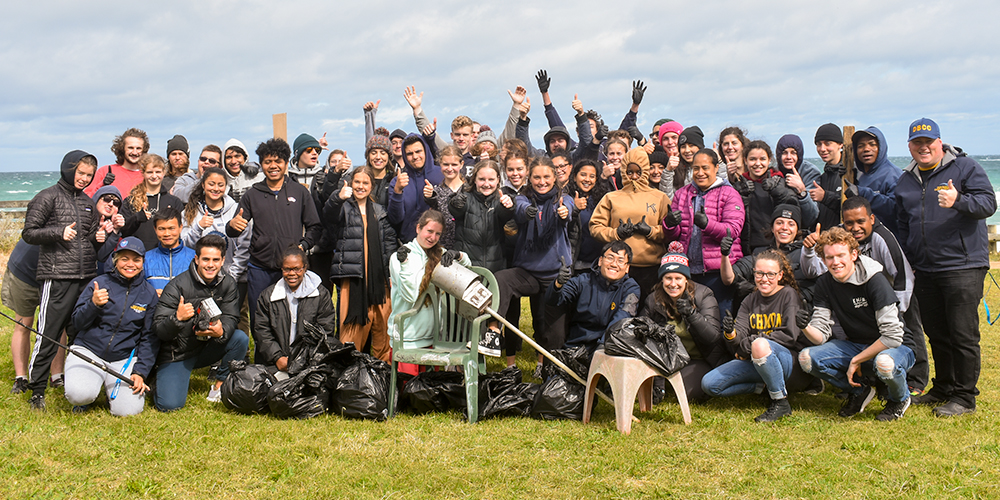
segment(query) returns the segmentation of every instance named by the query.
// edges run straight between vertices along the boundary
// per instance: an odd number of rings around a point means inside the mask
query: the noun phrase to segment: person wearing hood
[[[779,139],[776,145],[775,152],[777,159],[777,169],[784,175],[786,186],[795,193],[797,202],[802,214],[802,227],[808,227],[815,223],[819,215],[819,209],[816,202],[809,196],[809,187],[813,185],[813,181],[819,181],[821,176],[819,170],[810,162],[804,159],[804,146],[798,135],[786,134]]]
[[[260,144],[256,151],[266,179],[255,184],[244,195],[238,205],[236,215],[226,224],[226,235],[232,238],[239,238],[247,229],[252,219],[247,276],[250,319],[253,324],[257,300],[263,290],[281,279],[281,256],[287,247],[296,245],[305,250],[312,248],[321,235],[322,225],[308,189],[288,176],[288,159],[291,151],[287,142],[280,138],[273,138]]]
[[[922,118],[912,123],[909,129],[909,150],[913,160],[905,169],[896,186],[895,193],[899,241],[915,274],[914,293],[920,305],[923,322],[935,362],[935,375],[932,389],[914,401],[918,404],[942,404],[933,410],[937,416],[955,416],[975,411],[981,360],[978,304],[983,301],[983,283],[990,264],[986,220],[996,212],[997,204],[994,188],[982,166],[958,148],[942,142],[939,127],[933,120]]]
[[[190,164],[190,155],[189,144],[184,136],[177,134],[167,142],[166,155],[167,163],[167,169],[162,182],[161,188],[167,192],[171,191],[177,178],[188,172]]]
[[[129,193],[133,187],[144,181],[139,164],[140,158],[149,151],[149,142],[147,134],[142,130],[135,128],[130,128],[120,135],[115,137],[111,149],[115,156],[117,163],[104,166],[97,170],[93,177],[99,181],[91,184],[85,191],[86,195],[92,197],[99,188],[105,185],[113,185],[122,193]]]
[[[770,165],[773,157],[770,147],[764,141],[756,140],[750,142],[744,152],[744,162],[746,169],[740,182],[733,186],[742,195],[746,210],[746,222],[741,237],[744,254],[752,254],[759,248],[768,246],[767,236],[770,232],[771,222],[770,216],[778,204],[796,204],[794,192],[786,186],[783,174]]]
[[[846,392],[848,396],[838,415],[847,418],[861,413],[875,396],[877,390],[862,378],[862,374],[875,375],[887,388],[887,402],[876,418],[880,421],[892,421],[903,417],[911,402],[905,374],[914,364],[914,352],[903,344],[903,323],[897,297],[878,262],[860,253],[856,238],[839,226],[822,232],[816,244],[828,271],[817,279],[812,310],[802,308],[795,320],[804,335],[814,346],[803,349],[798,356],[802,370],[819,378]],[[843,328],[847,339],[831,339],[834,316]]]
[[[182,216],[179,210],[172,208],[166,208],[153,215],[151,222],[155,229],[157,238],[157,245],[146,253],[145,264],[145,272],[146,278],[154,287],[157,293],[161,293],[168,282],[176,276],[187,270],[195,255],[194,250],[183,243],[181,236],[182,232],[181,225]]]
[[[284,252],[282,263],[283,278],[273,285],[265,289],[259,298],[253,336],[261,357],[255,362],[268,366],[274,366],[278,371],[287,372],[291,354],[303,336],[307,324],[320,328],[329,337],[333,337],[333,329],[336,319],[336,311],[329,291],[321,285],[319,276],[309,270],[305,253],[296,247],[291,247]]]
[[[811,197],[817,204],[819,214],[817,219],[823,230],[836,226],[840,223],[841,212],[840,208],[842,184],[844,169],[842,162],[843,148],[843,134],[840,128],[831,122],[818,127],[814,140],[818,154],[825,163],[824,168],[819,180],[807,185]]]
[[[40,246],[36,279],[42,283],[42,298],[40,306],[38,333],[51,340],[58,340],[71,320],[72,306],[96,273],[97,250],[101,244],[96,240],[100,222],[93,200],[83,192],[92,182],[97,166],[97,158],[79,149],[65,154],[61,164],[59,181],[54,185],[41,191],[28,203],[21,237],[26,243]],[[29,386],[32,392],[30,407],[37,410],[45,410],[44,392],[49,382],[50,366],[58,351],[56,344],[37,339],[30,363]],[[63,379],[61,374],[53,374],[57,384]]]
[[[416,234],[416,221],[424,211],[430,208],[423,197],[423,190],[427,182],[438,186],[444,179],[441,169],[435,163],[435,159],[427,142],[419,134],[411,134],[404,140],[404,166],[389,183],[388,219],[395,229],[401,242],[406,243],[412,240]]]
[[[125,224],[125,218],[120,212],[123,203],[121,194],[116,187],[110,185],[99,188],[92,198],[99,218],[99,228],[96,235],[97,242],[101,244],[97,252],[97,275],[104,274],[106,262],[113,252],[122,236],[121,232]]]
[[[878,128],[872,126],[854,133],[852,140],[853,153],[855,161],[855,184],[858,194],[868,200],[874,214],[893,234],[897,233],[895,187],[903,171],[888,160],[887,143],[883,134]]]
[[[627,153],[622,162],[622,189],[608,192],[597,204],[590,219],[589,230],[592,237],[601,244],[624,240],[630,248],[630,275],[639,285],[641,290],[640,303],[643,303],[657,282],[660,257],[666,252],[663,237],[662,218],[670,211],[670,201],[666,194],[648,187],[649,164],[648,156],[643,148],[637,147]]]
[[[574,277],[570,266],[562,265],[556,278],[546,289],[545,298],[548,305],[566,309],[570,312],[565,347],[586,346],[591,354],[604,342],[604,334],[608,327],[618,321],[635,316],[639,302],[640,287],[628,274],[633,254],[628,244],[619,239],[605,245],[601,256],[593,265],[590,271]]]
[[[723,284],[719,273],[722,241],[727,235],[735,239],[729,257],[731,264],[743,256],[739,238],[744,226],[745,215],[742,198],[725,180],[718,177],[718,156],[712,149],[703,149],[695,155],[692,165],[692,181],[676,192],[670,210],[663,219],[664,242],[679,241],[689,259],[691,278],[695,281],[711,288],[717,299],[721,311],[731,309],[732,291]]]
[[[322,169],[319,165],[319,157],[323,149],[327,146],[325,136],[320,141],[308,134],[302,133],[293,141],[293,153],[291,161],[287,169],[289,178],[293,181],[301,184],[308,189],[312,185],[314,178]]]
[[[70,349],[103,363],[109,368],[131,379],[131,386],[73,355],[67,357],[65,394],[75,413],[85,411],[97,398],[103,385],[110,404],[111,415],[124,416],[139,414],[144,408],[145,394],[149,389],[145,381],[151,373],[159,348],[159,340],[153,332],[153,319],[158,297],[152,285],[144,279],[144,261],[145,247],[137,237],[127,237],[120,240],[112,256],[114,268],[108,273],[97,277],[80,295],[72,312],[72,324],[78,332]]]
[[[264,180],[264,175],[259,166],[256,162],[248,162],[248,150],[241,141],[231,137],[225,144],[223,148],[223,156],[228,188],[228,194],[237,204],[245,192],[258,182]]]
[[[152,216],[160,210],[173,209],[178,211],[182,209],[184,204],[181,200],[165,191],[162,186],[163,173],[166,167],[166,161],[157,154],[146,154],[139,160],[139,165],[144,181],[134,187],[129,195],[122,203],[121,213],[125,220],[125,224],[120,233],[124,236],[137,236],[147,249],[155,246],[157,242],[157,235],[152,222]]]
[[[223,271],[226,242],[222,236],[211,234],[200,239],[194,248],[196,256],[187,270],[170,281],[165,287],[155,308],[153,328],[161,343],[156,360],[157,381],[154,400],[157,409],[164,412],[180,409],[185,405],[192,371],[219,362],[215,385],[211,386],[207,399],[212,402],[221,402],[221,385],[229,374],[229,361],[245,359],[249,343],[249,337],[237,327],[239,308],[236,281]],[[213,301],[218,311],[211,311],[208,300]]]
[[[396,234],[389,223],[384,207],[371,199],[374,172],[363,165],[353,170],[341,190],[328,200],[323,213],[328,232],[333,236],[336,246],[330,271],[331,279],[338,287],[338,329],[341,341],[354,343],[359,350],[364,350],[370,337],[372,355],[386,362],[392,361],[387,322],[390,310],[389,289],[389,258],[397,249]]]

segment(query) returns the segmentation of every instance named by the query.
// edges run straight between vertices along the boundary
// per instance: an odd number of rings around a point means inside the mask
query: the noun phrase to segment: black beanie
[[[828,123],[819,127],[815,135],[814,144],[820,141],[830,141],[842,144],[844,143],[843,133],[840,127],[832,123]]]
[[[168,140],[166,153],[167,157],[174,151],[178,150],[184,152],[188,156],[190,156],[189,147],[188,143],[185,137],[178,134],[173,137],[172,139]]]
[[[683,130],[678,139],[678,145],[689,144],[694,144],[700,149],[704,149],[704,134],[698,126],[692,126]]]
[[[407,135],[403,130],[399,129],[395,129],[389,136],[390,140],[396,138],[405,139]]]
[[[797,205],[787,204],[780,204],[773,209],[771,216],[772,224],[778,218],[787,218],[795,221],[797,226],[801,227],[801,210]]]
[[[652,154],[648,155],[650,164],[657,163],[666,166],[669,162],[669,155],[661,148],[657,147]]]

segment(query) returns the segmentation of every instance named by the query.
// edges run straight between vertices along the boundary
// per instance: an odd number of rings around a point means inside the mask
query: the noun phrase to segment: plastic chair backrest
[[[461,303],[461,299],[439,290],[438,303],[440,308],[438,317],[439,325],[438,335],[435,341],[435,346],[446,347],[460,347],[469,342],[472,335],[473,322],[460,315],[458,311]],[[495,277],[488,269],[469,265],[469,269],[482,277],[482,283],[493,293],[494,301],[498,296],[498,289]]]

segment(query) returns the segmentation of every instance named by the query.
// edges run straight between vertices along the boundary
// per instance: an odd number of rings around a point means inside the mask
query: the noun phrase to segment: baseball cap
[[[940,139],[940,131],[938,125],[932,120],[928,118],[921,118],[910,124],[908,141],[924,137],[932,139]]]

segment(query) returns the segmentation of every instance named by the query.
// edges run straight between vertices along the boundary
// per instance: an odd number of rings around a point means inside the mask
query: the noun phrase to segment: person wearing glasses
[[[125,218],[119,213],[123,203],[122,196],[116,187],[108,185],[97,190],[93,197],[96,212],[99,216],[99,227],[95,239],[100,245],[97,251],[97,273],[102,275],[106,271],[105,267],[109,258],[122,236],[121,232],[125,223]]]
[[[326,141],[325,137],[318,140],[309,134],[303,133],[296,138],[293,144],[294,153],[288,169],[288,175],[292,180],[301,184],[310,189],[315,176],[322,171],[322,167],[319,167],[319,158],[322,151],[328,145]]]
[[[319,276],[308,269],[308,261],[304,251],[296,247],[289,247],[283,254],[281,271],[282,279],[264,290],[258,301],[253,333],[259,356],[255,361],[259,364],[273,366],[279,371],[287,371],[290,356],[307,323],[323,329],[326,335],[332,335],[337,314],[329,291],[323,287]]]
[[[203,148],[198,159],[198,167],[197,171],[193,171],[189,170],[176,180],[170,193],[180,199],[183,203],[187,203],[191,193],[199,182],[207,168],[216,167],[223,167],[222,156],[222,151],[217,145],[209,144]]]
[[[767,392],[771,399],[767,410],[755,418],[755,422],[773,422],[793,413],[787,398],[786,384],[792,374],[800,344],[801,332],[795,321],[801,301],[793,272],[787,258],[780,250],[770,249],[756,255],[753,272],[756,288],[742,303],[736,318],[727,310],[722,322],[723,337],[734,358],[709,372],[702,378],[702,389],[708,395],[718,397]]]

